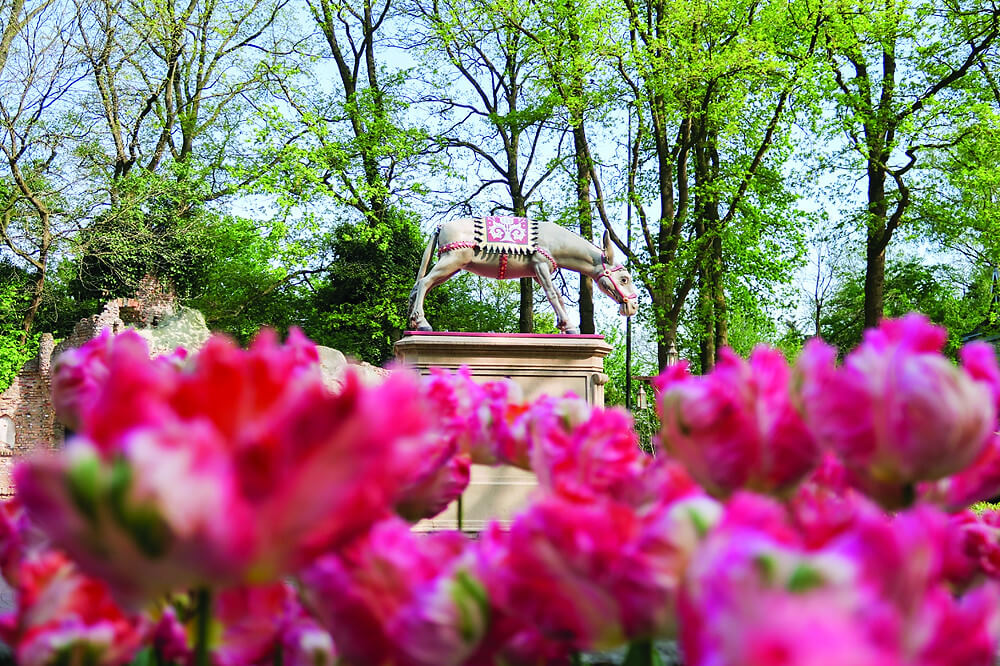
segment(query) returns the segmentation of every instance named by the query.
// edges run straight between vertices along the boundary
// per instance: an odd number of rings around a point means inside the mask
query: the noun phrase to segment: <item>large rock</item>
[[[187,307],[177,307],[176,311],[159,320],[154,327],[135,328],[136,332],[146,340],[152,355],[159,355],[173,352],[176,348],[181,347],[193,352],[197,350],[207,341],[211,334],[206,324],[205,318],[200,311]]]
[[[365,386],[372,386],[381,383],[389,374],[388,370],[366,363],[347,358],[341,351],[324,346],[317,346],[320,362],[320,366],[324,384],[329,390],[336,392],[342,387],[344,374],[350,368],[355,372]]]

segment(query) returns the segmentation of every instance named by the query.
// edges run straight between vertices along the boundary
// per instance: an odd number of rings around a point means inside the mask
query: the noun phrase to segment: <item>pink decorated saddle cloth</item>
[[[514,254],[529,255],[533,253],[537,244],[537,223],[527,218],[508,216],[489,216],[475,219],[475,241],[482,253]]]

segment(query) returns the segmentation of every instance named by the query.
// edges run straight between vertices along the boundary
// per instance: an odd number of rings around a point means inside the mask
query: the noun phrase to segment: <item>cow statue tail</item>
[[[434,231],[422,257],[421,263],[416,276],[416,281],[422,279],[427,273],[429,267],[432,254],[437,244],[437,242],[440,232],[440,226]]]

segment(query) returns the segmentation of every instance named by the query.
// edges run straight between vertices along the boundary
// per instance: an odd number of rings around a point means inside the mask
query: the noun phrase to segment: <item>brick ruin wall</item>
[[[11,474],[15,459],[27,452],[43,447],[57,447],[63,442],[65,435],[63,426],[56,420],[50,394],[52,364],[63,351],[80,346],[107,328],[116,333],[131,325],[142,327],[155,326],[160,319],[175,310],[176,297],[151,279],[142,283],[135,298],[119,298],[108,302],[102,312],[79,321],[70,335],[56,345],[51,334],[43,334],[36,357],[24,365],[10,386],[0,396],[0,499],[13,494]]]

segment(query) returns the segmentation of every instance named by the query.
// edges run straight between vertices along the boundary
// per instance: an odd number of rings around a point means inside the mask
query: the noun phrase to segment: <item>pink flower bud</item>
[[[348,372],[342,390],[333,396],[323,387],[314,346],[294,330],[282,346],[273,333],[264,331],[246,351],[218,335],[184,365],[148,358],[144,344],[134,333],[96,341],[81,353],[104,361],[79,365],[87,389],[78,400],[81,432],[60,452],[40,455],[22,463],[15,471],[19,497],[34,520],[87,571],[107,579],[120,599],[136,604],[168,592],[195,586],[270,581],[302,567],[318,555],[359,535],[391,512],[414,471],[401,465],[414,442],[428,442],[430,424],[420,397],[420,385],[414,377],[398,372],[378,387],[366,388]]]
[[[723,350],[720,361],[708,375],[697,377],[685,373],[683,364],[670,368],[657,379],[659,413],[662,425],[658,441],[666,451],[684,463],[693,477],[713,495],[724,497],[741,488],[780,494],[790,490],[819,462],[818,446],[790,402],[788,394],[790,372],[782,354],[776,350],[758,347],[746,362],[729,350]]]
[[[891,486],[901,487],[921,481],[937,479],[958,472],[975,461],[987,444],[995,422],[994,400],[989,387],[943,357],[940,352],[944,342],[945,330],[930,324],[922,315],[912,314],[897,320],[884,320],[880,328],[867,331],[863,343],[846,357],[843,367],[833,367],[833,351],[818,341],[808,343],[798,363],[799,404],[815,436],[839,455],[870,493],[889,505],[897,501]]]
[[[461,664],[475,651],[486,630],[488,605],[483,588],[473,572],[465,550],[471,546],[464,536],[455,532],[414,534],[406,522],[392,518],[378,524],[367,534],[340,551],[323,557],[301,574],[308,603],[315,610],[317,619],[330,632],[339,653],[352,663],[365,664],[388,663],[418,666]]]
[[[148,620],[140,616],[128,615],[114,603],[104,582],[84,575],[60,552],[46,551],[23,561],[20,567],[17,588],[17,608],[4,624],[7,628],[3,638],[16,652],[18,665],[43,666],[47,664],[85,662],[104,666],[115,666],[128,663],[140,648],[149,630]]]

